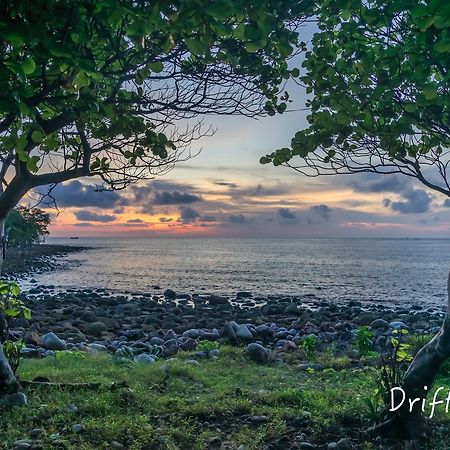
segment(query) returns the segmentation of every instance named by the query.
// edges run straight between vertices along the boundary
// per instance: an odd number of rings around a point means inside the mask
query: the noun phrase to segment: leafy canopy
[[[162,172],[180,157],[176,149],[187,145],[201,134],[199,127],[188,133],[179,133],[176,125],[179,120],[206,113],[255,115],[266,108],[269,112],[286,109],[286,103],[279,99],[279,85],[291,75],[287,62],[297,42],[296,19],[303,17],[311,2],[283,0],[169,0],[137,2],[133,0],[21,0],[1,5],[0,28],[0,127],[1,159],[26,188],[63,181],[80,176],[100,175],[110,187],[121,188],[132,182]]]
[[[450,124],[449,68],[450,64],[450,3],[433,0],[422,1],[416,0],[325,0],[317,3],[315,12],[319,31],[314,35],[311,48],[305,55],[300,79],[313,99],[307,101],[311,111],[307,118],[309,126],[298,132],[292,140],[290,148],[284,148],[262,158],[261,163],[286,164],[310,175],[371,171],[385,173],[400,172],[416,177],[429,187],[450,195],[449,180],[446,170],[449,162]],[[298,165],[293,159],[302,160]],[[434,167],[434,175],[429,174]]]
[[[30,209],[20,206],[10,212],[6,220],[5,227],[8,237],[7,245],[12,246],[30,245],[42,242],[45,236],[49,234],[48,229],[50,222],[50,215],[38,208],[32,208]]]

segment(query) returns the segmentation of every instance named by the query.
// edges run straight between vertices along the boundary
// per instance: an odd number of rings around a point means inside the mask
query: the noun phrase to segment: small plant
[[[383,411],[382,404],[382,396],[379,389],[377,389],[372,396],[364,396],[362,399],[363,403],[366,405],[368,412],[369,419],[374,422],[378,422],[380,419]]]
[[[213,341],[209,341],[205,340],[206,341],[202,341],[197,344],[196,349],[197,351],[201,351],[208,352],[212,350],[215,350],[219,348],[219,344],[218,343]]]
[[[410,352],[410,345],[404,342],[409,330],[405,329],[398,330],[394,330],[393,333],[394,337],[391,338],[391,349],[388,354],[381,355],[380,360],[379,374],[378,379],[379,389],[382,394],[384,403],[387,409],[390,405],[390,400],[389,395],[392,388],[401,386],[403,382],[404,376],[412,359]]]
[[[357,350],[361,356],[366,357],[372,352],[373,348],[373,341],[374,333],[366,326],[361,326],[357,331],[355,336],[354,345]]]
[[[14,373],[16,373],[19,366],[21,352],[24,347],[23,340],[15,341],[10,340],[10,329],[11,321],[16,318],[23,318],[27,320],[31,318],[31,310],[25,306],[23,302],[20,298],[20,287],[16,282],[4,281],[0,281],[0,342],[3,346],[5,354]]]
[[[303,340],[302,345],[303,350],[306,356],[309,360],[313,359],[315,357],[318,346],[318,340],[316,336],[314,335],[309,335]]]
[[[8,340],[3,343],[3,348],[11,368],[14,374],[16,374],[20,363],[20,356],[21,352],[25,346],[25,345],[23,340],[15,341]]]

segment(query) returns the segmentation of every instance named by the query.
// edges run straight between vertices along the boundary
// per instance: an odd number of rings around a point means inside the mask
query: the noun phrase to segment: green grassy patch
[[[44,430],[39,441],[43,449],[109,449],[113,448],[142,449],[206,449],[214,438],[220,438],[223,448],[237,449],[241,445],[246,449],[260,449],[271,443],[286,439],[290,442],[299,441],[304,433],[310,442],[321,444],[346,436],[367,423],[367,407],[363,399],[375,391],[374,369],[328,369],[321,372],[299,371],[295,365],[259,365],[248,360],[240,348],[222,347],[218,361],[206,360],[197,366],[188,361],[188,355],[181,355],[174,361],[161,360],[151,365],[118,363],[108,355],[79,357],[70,355],[54,359],[22,361],[19,378],[29,380],[39,376],[61,383],[100,382],[102,388],[93,390],[83,389],[72,390],[62,387],[30,387],[26,389],[30,406],[1,412],[0,423],[2,434],[0,449],[10,449],[13,442],[19,439],[28,439],[32,430],[38,428]],[[84,428],[83,432],[75,433],[72,427],[80,423]],[[112,383],[119,383],[112,389]]]

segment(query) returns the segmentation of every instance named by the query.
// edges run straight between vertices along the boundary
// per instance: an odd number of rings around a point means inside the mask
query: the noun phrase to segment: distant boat
[[[77,237],[70,237],[70,239],[75,240],[76,239],[80,239]]]

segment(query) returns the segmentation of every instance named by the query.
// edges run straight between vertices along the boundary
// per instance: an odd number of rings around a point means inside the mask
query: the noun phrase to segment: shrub
[[[4,281],[0,281],[0,342],[3,346],[5,354],[14,373],[17,371],[20,360],[20,354],[24,346],[23,340],[16,340],[14,341],[10,339],[10,326],[13,319],[21,317],[27,319],[31,319],[31,310],[25,306],[23,302],[20,298],[20,287],[16,282]]]
[[[366,326],[361,326],[357,331],[355,336],[354,345],[357,350],[361,356],[366,357],[372,352],[373,348],[373,341],[374,333]]]

